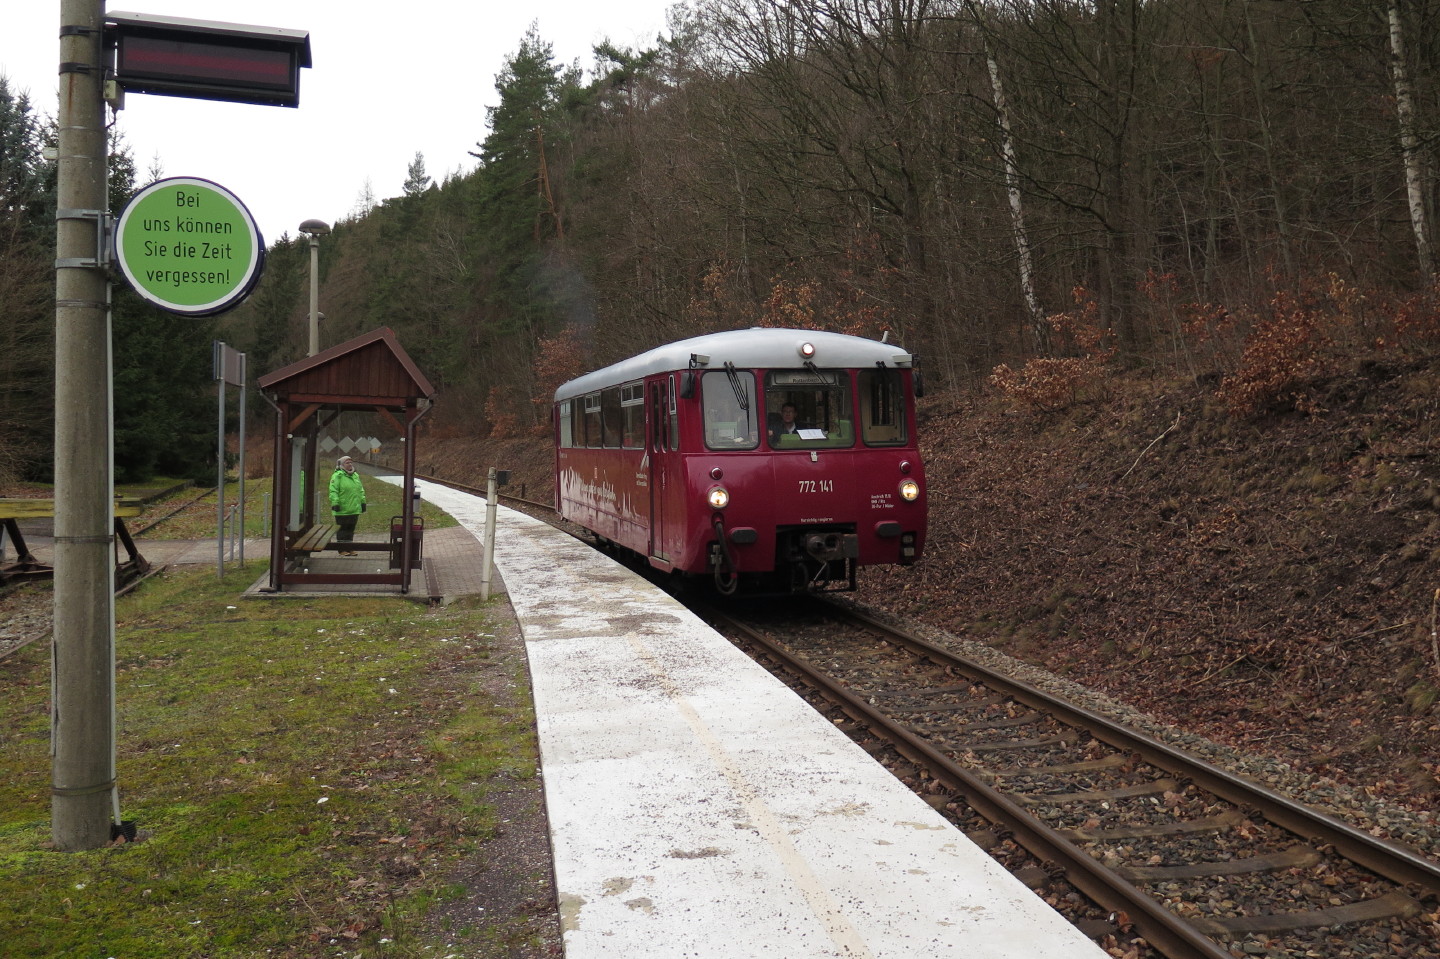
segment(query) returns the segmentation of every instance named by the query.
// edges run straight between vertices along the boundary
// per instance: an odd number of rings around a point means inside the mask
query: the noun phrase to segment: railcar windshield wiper
[[[735,395],[739,409],[743,411],[749,411],[748,397],[739,377],[734,362],[726,361],[724,367],[730,384]]]

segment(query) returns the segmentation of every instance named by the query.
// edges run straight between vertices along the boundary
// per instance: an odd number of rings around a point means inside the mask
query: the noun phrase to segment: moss
[[[0,894],[7,955],[124,955],[135,959],[289,954],[318,930],[330,930],[369,955],[399,955],[402,941],[444,889],[441,879],[457,859],[497,827],[487,799],[490,783],[533,777],[537,762],[530,717],[493,704],[470,687],[488,657],[484,611],[429,611],[401,598],[241,601],[238,594],[260,571],[256,563],[218,579],[213,570],[162,576],[117,604],[117,769],[123,816],[139,824],[139,842],[80,853],[58,853],[49,846],[48,655],[32,646],[11,662],[12,679],[0,691]],[[383,864],[401,853],[425,862],[406,883],[386,879]]]

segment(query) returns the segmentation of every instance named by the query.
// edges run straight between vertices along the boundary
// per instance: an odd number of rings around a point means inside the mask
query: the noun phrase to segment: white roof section
[[[912,356],[897,345],[844,334],[812,330],[758,327],[703,335],[667,344],[567,382],[556,389],[555,400],[563,400],[658,373],[691,368],[691,356],[708,357],[708,361],[697,364],[701,369],[723,369],[727,361],[738,369],[803,368],[804,361],[799,351],[801,344],[810,343],[816,348],[811,361],[817,368],[896,367],[911,367]]]

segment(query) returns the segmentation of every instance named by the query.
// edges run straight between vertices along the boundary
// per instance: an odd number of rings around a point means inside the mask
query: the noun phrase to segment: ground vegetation
[[[49,843],[49,645],[36,642],[4,658],[0,763],[0,883],[7,956],[91,955],[240,957],[439,956],[462,950],[469,956],[555,955],[548,859],[519,859],[495,851],[515,845],[504,822],[512,818],[540,822],[536,745],[523,654],[513,625],[466,601],[436,610],[396,597],[246,600],[239,594],[263,572],[263,562],[216,575],[214,569],[170,570],[117,602],[117,779],[125,824],[109,847],[79,853],[57,853]],[[6,592],[0,611],[28,608],[25,595]],[[488,889],[504,869],[505,903]]]

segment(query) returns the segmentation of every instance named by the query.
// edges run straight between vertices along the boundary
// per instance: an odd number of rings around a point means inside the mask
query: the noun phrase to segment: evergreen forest
[[[470,168],[435,182],[417,152],[400,196],[361,203],[319,246],[323,346],[387,325],[441,393],[435,428],[502,437],[542,429],[558,382],[672,338],[754,325],[796,325],[891,338],[921,358],[932,398],[987,385],[1042,410],[1065,406],[1113,369],[1189,377],[1210,385],[1236,415],[1307,405],[1306,382],[1361,357],[1430,351],[1440,334],[1435,278],[1436,150],[1440,137],[1440,0],[696,0],[673,7],[666,33],[644,50],[597,45],[590,64],[562,64],[533,29],[494,78],[498,98],[469,158],[429,158]],[[116,288],[116,477],[158,470],[204,475],[213,403],[208,341],[217,337],[248,353],[252,377],[303,357],[306,346],[308,239],[284,235],[269,249],[265,277],[245,305],[209,323],[170,319]],[[44,479],[49,467],[53,321],[53,165],[42,155],[54,121],[0,81],[0,478]],[[114,144],[111,183],[118,198],[140,186],[125,143]]]

